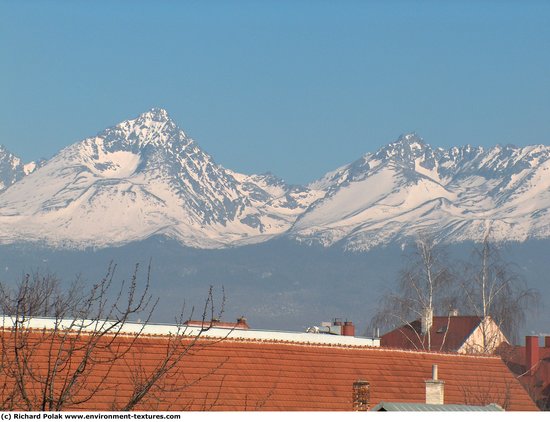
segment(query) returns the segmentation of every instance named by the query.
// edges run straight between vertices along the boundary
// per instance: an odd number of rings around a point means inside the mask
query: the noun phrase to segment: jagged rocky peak
[[[155,146],[170,146],[177,142],[186,145],[192,142],[187,136],[170,117],[167,111],[162,108],[153,108],[132,119],[126,120],[104,131],[97,136],[104,140],[106,146],[111,148],[115,146],[125,148],[129,147],[134,148],[141,148],[151,144]]]
[[[435,155],[439,153],[440,149],[434,150],[419,136],[415,132],[402,135],[394,142],[388,144],[377,151],[373,156],[374,159],[384,162],[389,161],[399,163],[408,167],[414,167],[415,161],[420,158],[421,163],[425,163],[431,167],[432,167],[435,159]]]
[[[422,149],[426,147],[429,147],[422,138],[414,132],[410,132],[412,133],[408,133],[400,135],[398,139],[394,142],[389,144],[388,147],[392,147],[403,148],[408,149],[413,151]]]
[[[167,124],[170,127],[177,127],[176,123],[173,121],[166,110],[161,108],[153,108],[141,114],[135,119],[131,119],[121,123],[121,125],[127,122],[131,123],[133,126],[150,128],[154,130],[158,130],[164,128]]]
[[[141,114],[140,117],[144,118],[148,118],[152,120],[159,121],[166,121],[170,120],[169,114],[168,113],[165,109],[156,107],[154,107],[149,110]]]
[[[281,178],[271,172],[268,171],[257,175],[255,175],[256,178],[259,182],[261,180],[267,184],[275,186],[282,186],[286,185],[285,181]]]
[[[2,145],[0,145],[0,192],[6,189],[14,183],[22,178],[25,174],[25,167],[20,158],[13,154]]]
[[[414,148],[421,146],[426,145],[423,139],[414,132],[410,132],[412,133],[408,133],[400,135],[396,142],[393,144],[397,144],[408,145]]]
[[[413,157],[415,158],[419,156],[424,155],[427,150],[431,150],[430,146],[424,142],[424,140],[415,133],[408,133],[403,135],[402,135],[395,141],[379,149],[375,156],[377,159],[406,158]]]

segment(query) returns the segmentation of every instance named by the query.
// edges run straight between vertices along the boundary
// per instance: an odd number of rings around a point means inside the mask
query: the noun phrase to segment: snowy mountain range
[[[493,239],[521,241],[550,237],[550,147],[541,145],[528,147],[498,146],[487,149],[469,146],[444,149],[431,147],[415,134],[408,134],[374,153],[370,153],[306,186],[293,186],[270,174],[245,175],[221,167],[176,125],[164,109],[153,109],[133,119],[125,121],[95,136],[69,146],[47,161],[27,165],[0,146],[0,243],[36,242],[63,248],[105,247],[124,244],[158,235],[170,237],[187,246],[209,249],[259,243],[277,237],[289,237],[297,241],[326,246],[338,245],[350,250],[364,250],[413,237],[420,231],[428,231],[449,242],[480,240],[490,230]]]

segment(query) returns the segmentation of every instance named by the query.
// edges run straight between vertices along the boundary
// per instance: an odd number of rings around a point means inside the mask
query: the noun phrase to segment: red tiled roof
[[[539,347],[539,361],[533,366],[533,373],[530,373],[526,363],[526,346],[512,346],[508,344],[504,344],[499,347],[498,353],[511,371],[515,374],[517,378],[531,394],[542,409],[550,410],[550,347]]]
[[[360,347],[327,346],[266,341],[225,340],[214,343],[210,340],[203,340],[175,366],[175,371],[167,377],[140,403],[137,410],[319,410],[352,411],[352,384],[358,380],[367,380],[370,384],[372,406],[382,402],[425,402],[425,380],[430,378],[432,364],[439,366],[439,378],[445,382],[445,403],[478,405],[494,402],[510,410],[537,410],[525,391],[499,358]],[[118,408],[128,399],[136,373],[150,373],[166,353],[167,338],[150,336],[138,339],[130,351],[112,367],[103,385],[90,400],[72,408],[83,410],[109,410]],[[33,355],[31,365],[44,371],[48,354],[47,344],[39,338],[40,333],[36,333],[40,346]],[[86,388],[90,389],[109,369],[99,363],[88,376]],[[4,388],[0,393],[0,401],[14,382],[2,375]],[[27,380],[28,391],[37,391],[38,383]],[[119,336],[114,345],[120,345],[131,340]],[[5,345],[10,342],[9,334],[4,333]]]
[[[430,332],[431,351],[457,351],[480,323],[482,318],[475,316],[453,316],[437,317],[433,317],[433,322]],[[428,350],[428,344],[427,335],[421,335],[421,326],[420,319],[412,322],[408,325],[404,325],[389,332],[381,336],[381,346],[405,349],[422,350]]]

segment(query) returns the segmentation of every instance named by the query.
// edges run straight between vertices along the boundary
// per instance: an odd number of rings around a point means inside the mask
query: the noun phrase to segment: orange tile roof
[[[447,316],[439,317],[437,316],[433,318],[433,322],[430,332],[431,350],[438,351],[457,351],[464,343],[477,326],[481,323],[481,318],[477,316]],[[381,336],[381,346],[407,349],[420,350],[427,349],[427,335],[421,335],[421,324],[419,319],[410,323],[410,325],[404,325],[389,332]]]
[[[536,410],[536,407],[525,391],[499,358],[383,349],[376,348],[316,345],[285,342],[225,340],[213,343],[211,339],[202,341],[174,367],[177,372],[170,373],[140,404],[136,410],[320,410],[343,411],[352,409],[352,384],[359,379],[370,382],[372,406],[382,402],[425,402],[425,380],[430,378],[432,364],[439,366],[439,378],[445,382],[445,403],[482,405],[494,402],[510,410]],[[111,368],[105,382],[96,394],[88,401],[69,408],[84,410],[109,410],[118,408],[129,398],[135,373],[152,371],[165,354],[167,341],[165,337],[152,336],[139,338],[130,351]],[[30,360],[34,368],[43,371],[47,362],[48,346],[43,340]],[[89,372],[85,388],[78,394],[85,394],[108,370],[108,365],[98,364]],[[4,398],[12,382],[2,374],[0,381],[5,387],[0,393],[0,400]],[[38,383],[27,380],[28,391],[38,391]],[[6,345],[10,343],[10,333],[0,333]],[[115,346],[128,342],[129,338],[118,337]],[[42,334],[36,332],[34,340],[39,341]],[[9,356],[11,350],[6,346],[4,350]]]
[[[527,365],[526,346],[513,346],[508,344],[504,344],[499,347],[498,353],[511,371],[515,374],[517,378],[526,389],[531,392],[532,397],[534,397],[541,409],[550,410],[550,347],[540,347],[538,352],[539,356],[539,361],[535,363],[531,374]]]

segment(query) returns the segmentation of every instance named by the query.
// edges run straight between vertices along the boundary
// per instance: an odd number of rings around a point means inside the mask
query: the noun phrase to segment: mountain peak
[[[171,118],[166,110],[162,108],[153,108],[131,119],[125,120],[114,126],[106,129],[98,135],[110,145],[130,145],[128,144],[143,146],[151,144],[159,146],[171,141],[182,141],[185,145],[189,144],[191,140],[187,138],[185,134]]]
[[[423,155],[430,147],[425,143],[423,139],[413,132],[402,135],[395,141],[379,149],[375,155],[379,159],[397,159],[409,161]]]
[[[141,114],[138,118],[140,120],[151,120],[159,122],[166,122],[171,120],[166,110],[162,108],[158,108],[154,107],[149,110]]]
[[[410,132],[412,133],[408,133],[400,135],[395,144],[399,144],[413,146],[417,143],[420,147],[426,145],[423,139],[414,132]]]

